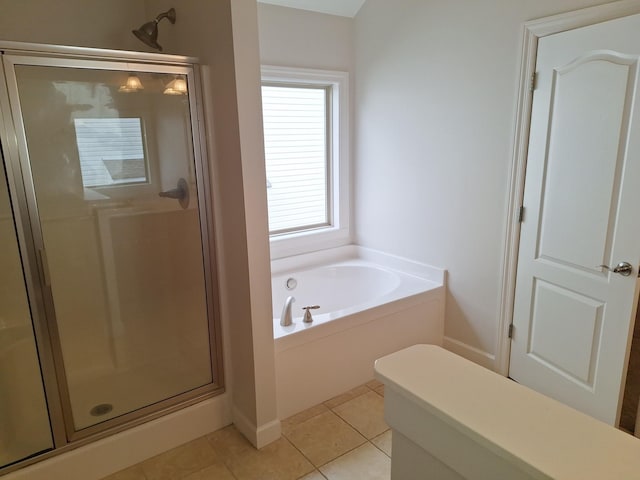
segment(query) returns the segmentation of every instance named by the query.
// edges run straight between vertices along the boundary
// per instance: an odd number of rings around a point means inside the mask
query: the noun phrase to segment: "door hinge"
[[[524,206],[520,206],[519,208],[518,215],[518,222],[521,223],[523,222],[524,217],[524,213],[525,209]]]
[[[510,324],[508,328],[508,338],[511,339],[513,338],[514,330],[514,325],[512,324]]]
[[[529,91],[531,92],[535,91],[535,90],[537,86],[537,72],[533,72],[530,79],[530,84]]]

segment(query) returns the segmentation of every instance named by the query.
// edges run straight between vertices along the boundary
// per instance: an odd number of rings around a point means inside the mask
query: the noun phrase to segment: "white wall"
[[[354,21],[350,18],[258,3],[258,15],[260,47],[260,60],[262,64],[291,67],[299,67],[346,71],[351,72],[353,68],[352,38]]]
[[[525,21],[607,2],[596,0],[484,0],[427,0],[368,0],[355,18],[356,108],[355,215],[356,239],[359,244],[404,256],[450,270],[446,320],[446,346],[492,368],[496,347],[508,188],[519,72],[522,25]]]

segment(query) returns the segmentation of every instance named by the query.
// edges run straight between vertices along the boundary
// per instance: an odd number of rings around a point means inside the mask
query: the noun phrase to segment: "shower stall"
[[[5,42],[0,44],[0,137],[3,167],[0,171],[0,474],[179,409],[221,392],[223,388],[211,196],[202,123],[198,65],[194,58]]]

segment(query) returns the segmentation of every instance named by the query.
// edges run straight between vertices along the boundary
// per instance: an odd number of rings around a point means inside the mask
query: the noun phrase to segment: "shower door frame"
[[[165,415],[224,392],[224,377],[222,365],[222,340],[220,323],[212,192],[209,171],[199,66],[197,58],[181,56],[11,42],[0,42],[0,137],[16,224],[21,256],[38,350],[54,445],[52,450],[4,468],[0,467],[0,474],[66,451]],[[179,74],[187,77],[189,113],[198,204],[198,214],[202,254],[212,382],[97,424],[75,430],[51,288],[49,284],[46,260],[43,256],[44,244],[14,69],[14,65],[28,65],[130,72]]]

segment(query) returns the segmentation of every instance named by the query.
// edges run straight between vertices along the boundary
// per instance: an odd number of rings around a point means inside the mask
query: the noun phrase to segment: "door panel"
[[[619,194],[617,176],[622,127],[628,124],[629,110],[625,107],[631,104],[633,91],[627,88],[634,85],[633,73],[637,68],[635,59],[631,65],[614,63],[622,59],[613,55],[591,54],[580,60],[554,70],[551,91],[549,123],[549,144],[545,167],[546,172],[542,198],[539,256],[591,272],[608,257],[614,222],[610,222],[610,214],[616,210]],[[589,198],[589,208],[583,208],[580,203]],[[573,157],[573,162],[565,161]]]
[[[57,352],[58,376],[64,382],[63,399],[69,437],[105,421],[180,399],[189,394],[212,391],[215,381],[212,356],[211,306],[207,300],[207,280],[202,219],[196,171],[189,95],[167,94],[167,85],[178,77],[185,81],[192,71],[186,67],[143,68],[135,73],[143,88],[131,90],[123,87],[132,73],[122,64],[78,61],[43,61],[6,57],[15,75],[14,113],[22,121],[21,157],[36,234],[36,247],[41,250],[45,267],[44,284],[48,318],[59,345]]]
[[[557,373],[575,381],[580,385],[588,389],[593,389],[593,374],[598,357],[603,309],[603,303],[556,285],[537,279],[534,281],[533,308],[531,320],[530,344],[528,348],[529,355],[536,360]],[[557,318],[562,318],[562,322],[556,322]]]
[[[4,168],[0,163],[0,377],[0,468],[46,450],[53,448],[53,444],[43,386],[23,274],[11,206],[9,199]]]
[[[524,198],[525,216],[522,224],[514,309],[514,332],[509,375],[516,380],[611,424],[616,424],[633,313],[637,271],[640,260],[640,225],[637,221],[637,207],[640,203],[640,113],[638,109],[638,57],[640,53],[640,16],[636,15],[543,38],[539,40],[537,63],[537,88],[534,92]],[[625,277],[607,270],[599,265],[615,266],[624,260],[634,266],[632,276]]]

